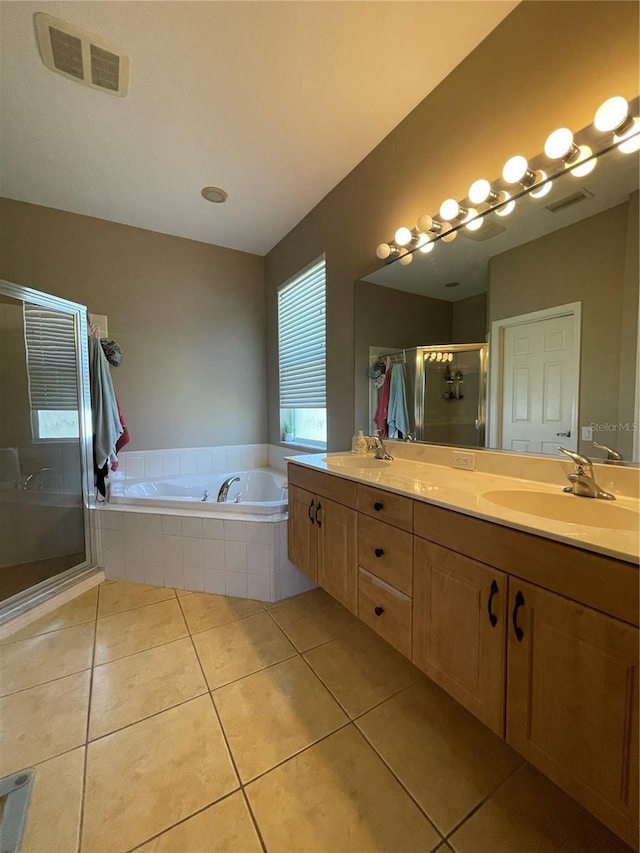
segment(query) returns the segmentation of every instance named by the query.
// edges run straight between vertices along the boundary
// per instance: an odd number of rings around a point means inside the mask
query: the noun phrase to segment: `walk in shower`
[[[78,304],[0,280],[0,623],[12,618],[91,572],[93,566],[89,519],[89,476],[91,461],[91,422],[88,372],[86,308]]]

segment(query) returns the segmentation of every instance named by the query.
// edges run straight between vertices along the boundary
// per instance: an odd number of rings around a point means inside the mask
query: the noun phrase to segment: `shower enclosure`
[[[89,515],[91,456],[91,418],[88,370],[86,307],[0,280],[0,624],[16,616],[95,570],[92,554]]]

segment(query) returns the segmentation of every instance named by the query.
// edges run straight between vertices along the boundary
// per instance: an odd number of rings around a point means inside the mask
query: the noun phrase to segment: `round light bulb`
[[[507,201],[509,202],[499,209],[495,210],[496,214],[502,217],[508,216],[514,209],[516,205],[515,200],[508,200],[511,199],[510,193],[504,192],[504,197],[503,201]]]
[[[394,242],[399,246],[407,246],[411,241],[413,236],[410,230],[406,227],[399,227],[395,233]]]
[[[448,361],[451,362],[453,361],[453,353],[449,353],[448,356]]]
[[[628,115],[629,109],[629,105],[626,99],[621,96],[615,96],[604,102],[598,109],[594,118],[594,125],[596,129],[602,132],[610,132],[621,126],[624,122]]]
[[[571,170],[571,174],[576,177],[583,177],[591,173],[597,164],[597,158],[588,159],[586,158],[591,158],[593,152],[589,146],[579,145],[580,155],[577,162],[580,164]]]
[[[476,231],[481,228],[484,220],[483,217],[477,217],[471,221],[466,224],[466,229],[470,231]],[[478,216],[477,215],[477,211],[474,211],[474,215]]]
[[[428,253],[432,252],[435,247],[435,243],[429,240],[419,247],[419,251],[424,254],[428,254]]]
[[[542,169],[539,173],[541,177],[540,180],[547,182],[543,183],[534,190],[530,192],[531,197],[538,199],[543,197],[547,195],[552,188],[552,181],[546,181],[547,177],[546,173]]]
[[[409,265],[413,260],[413,254],[411,253],[405,252],[399,259],[399,263],[403,265]]]
[[[619,141],[618,150],[623,153],[632,153],[638,151],[640,148],[640,119],[634,117],[633,122],[633,126],[625,133],[620,136],[614,135],[614,142],[618,143]]]
[[[520,155],[516,155],[507,161],[503,169],[502,176],[506,183],[512,184],[519,182],[526,172],[528,168],[528,162],[524,156]]]
[[[433,218],[429,214],[424,214],[419,217],[416,224],[417,230],[425,233],[430,231],[433,226],[434,222]]]
[[[376,254],[379,259],[385,260],[390,256],[391,252],[391,246],[387,243],[383,242],[377,246],[376,250]]]
[[[458,202],[454,199],[451,198],[447,199],[441,204],[439,213],[442,218],[446,220],[455,219],[459,213],[459,207]]]
[[[563,159],[570,151],[573,144],[573,134],[569,128],[562,127],[552,132],[548,137],[544,146],[544,152],[547,157],[554,160],[559,159]]]
[[[451,223],[447,222],[443,222],[442,225],[443,235],[442,233],[441,239],[445,242],[451,242],[456,239],[457,235],[457,231],[452,230]]]
[[[490,183],[484,179],[479,179],[470,186],[468,196],[472,203],[476,204],[480,204],[486,201],[492,191]]]

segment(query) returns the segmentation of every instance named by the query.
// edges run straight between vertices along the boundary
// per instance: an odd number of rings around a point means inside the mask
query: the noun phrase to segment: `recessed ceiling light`
[[[223,203],[227,200],[228,196],[226,191],[218,187],[209,186],[202,189],[201,192],[202,197],[206,200],[215,203]]]

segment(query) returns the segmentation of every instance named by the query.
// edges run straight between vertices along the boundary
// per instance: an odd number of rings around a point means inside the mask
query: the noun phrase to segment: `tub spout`
[[[225,502],[227,499],[229,489],[232,484],[240,481],[240,477],[235,476],[229,478],[224,482],[220,488],[217,498],[217,502]]]

